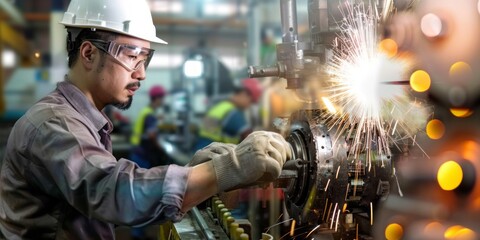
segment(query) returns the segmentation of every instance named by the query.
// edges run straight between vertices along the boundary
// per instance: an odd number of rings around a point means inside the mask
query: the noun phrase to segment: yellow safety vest
[[[240,136],[225,136],[222,131],[222,123],[224,119],[228,113],[236,108],[232,102],[228,101],[222,101],[211,108],[207,113],[203,120],[203,124],[199,130],[199,136],[205,138],[209,139],[215,142],[233,143],[236,144],[240,142]]]
[[[137,118],[136,122],[135,122],[132,134],[130,138],[130,143],[135,146],[141,145],[140,144],[142,138],[144,127],[144,123],[147,116],[153,114],[154,110],[149,106],[145,107],[145,109],[144,107]]]

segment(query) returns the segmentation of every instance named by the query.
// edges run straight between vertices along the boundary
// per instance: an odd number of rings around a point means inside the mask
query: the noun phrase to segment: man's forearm
[[[182,207],[182,211],[185,212],[189,210],[193,207],[207,199],[218,192],[217,181],[213,164],[211,161],[194,166],[189,176],[187,183],[187,188],[183,202]]]

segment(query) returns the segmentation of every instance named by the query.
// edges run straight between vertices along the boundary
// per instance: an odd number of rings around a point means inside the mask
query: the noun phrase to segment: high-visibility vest
[[[230,101],[225,100],[219,103],[212,107],[207,113],[204,119],[203,118],[203,123],[199,130],[199,136],[205,138],[212,140],[213,142],[217,142],[232,143],[237,144],[240,140],[240,136],[228,136],[223,134],[222,129],[222,124],[224,120],[228,113],[236,108],[234,104]]]
[[[144,123],[147,116],[153,114],[154,110],[149,106],[145,107],[145,109],[144,107],[137,118],[136,122],[135,122],[132,134],[130,138],[130,143],[135,146],[141,145],[140,144],[141,140],[144,133]]]

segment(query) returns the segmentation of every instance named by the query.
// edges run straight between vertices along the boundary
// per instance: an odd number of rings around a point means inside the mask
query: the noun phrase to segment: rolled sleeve
[[[172,206],[175,208],[169,208],[165,214],[167,218],[175,222],[179,221],[184,217],[184,213],[179,210],[182,206],[183,202],[183,198],[185,194],[186,190],[188,177],[190,172],[190,168],[181,167],[176,165],[171,165],[167,171],[165,178],[163,187],[165,194],[161,201],[163,205]]]

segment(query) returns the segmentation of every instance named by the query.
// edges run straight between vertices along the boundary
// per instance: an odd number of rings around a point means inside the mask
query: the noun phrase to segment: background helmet
[[[260,83],[257,79],[251,78],[247,78],[242,81],[242,86],[249,94],[252,98],[252,102],[257,103],[261,96],[263,91],[262,87]]]
[[[164,97],[166,95],[166,91],[162,86],[158,85],[155,85],[151,87],[149,91],[149,96],[152,98],[160,97]]]
[[[64,25],[68,28],[88,28],[99,29],[119,33],[152,42],[166,44],[168,43],[156,36],[156,29],[153,23],[151,12],[146,0],[71,0],[67,10],[64,14],[62,21],[60,23]]]

